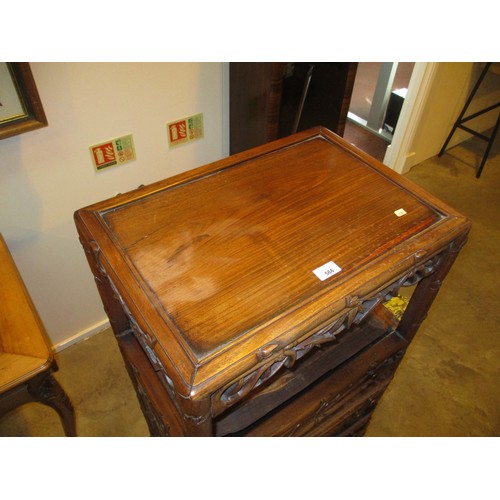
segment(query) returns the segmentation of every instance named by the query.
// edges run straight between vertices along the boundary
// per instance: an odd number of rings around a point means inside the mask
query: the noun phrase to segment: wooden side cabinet
[[[470,221],[445,204],[360,151],[327,129],[314,128],[76,211],[75,218],[80,238],[152,435],[157,436],[362,436],[374,410],[468,235]],[[400,322],[383,305],[403,287],[412,287],[411,299]]]

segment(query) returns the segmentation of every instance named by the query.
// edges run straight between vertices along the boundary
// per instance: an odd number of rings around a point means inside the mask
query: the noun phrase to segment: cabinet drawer
[[[280,405],[293,398],[336,368],[341,366],[364,350],[369,349],[380,339],[385,337],[393,330],[394,318],[383,306],[379,306],[374,313],[358,326],[353,326],[333,343],[313,351],[290,369],[285,369],[282,374],[270,383],[264,384],[245,399],[217,418],[214,422],[216,435],[226,435],[239,432],[252,423],[264,417]],[[397,349],[401,349],[407,343],[396,336],[392,336],[397,342]],[[393,349],[392,343],[387,343]]]
[[[328,372],[315,383],[280,406],[266,417],[238,433],[247,436],[322,436],[339,435],[365,416],[369,417],[381,395],[391,379],[408,344],[395,332],[391,332],[364,349],[354,357]]]

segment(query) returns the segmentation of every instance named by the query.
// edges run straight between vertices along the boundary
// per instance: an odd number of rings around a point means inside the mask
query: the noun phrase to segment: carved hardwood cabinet
[[[428,310],[469,231],[469,221],[459,213],[324,128],[315,128],[259,147],[76,211],[75,220],[82,244],[150,430],[153,436],[362,436],[373,411]],[[409,303],[400,321],[383,305],[407,286]]]

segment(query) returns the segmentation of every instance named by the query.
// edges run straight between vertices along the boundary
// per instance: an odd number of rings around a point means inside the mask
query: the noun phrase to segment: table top
[[[294,340],[304,328],[318,324],[345,308],[345,297],[369,293],[394,279],[418,259],[428,258],[468,227],[468,221],[451,208],[325,129],[317,128],[251,150],[77,211],[76,219],[86,226],[100,249],[101,262],[127,304],[156,337],[158,353],[172,369],[172,376],[182,382],[190,395],[200,391],[224,371],[228,376],[251,366],[256,350],[278,338],[280,345]]]

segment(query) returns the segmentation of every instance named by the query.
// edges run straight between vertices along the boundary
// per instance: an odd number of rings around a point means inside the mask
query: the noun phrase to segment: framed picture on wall
[[[30,68],[29,63],[20,63],[0,62],[0,139],[9,137],[43,127],[47,126],[48,124]]]

